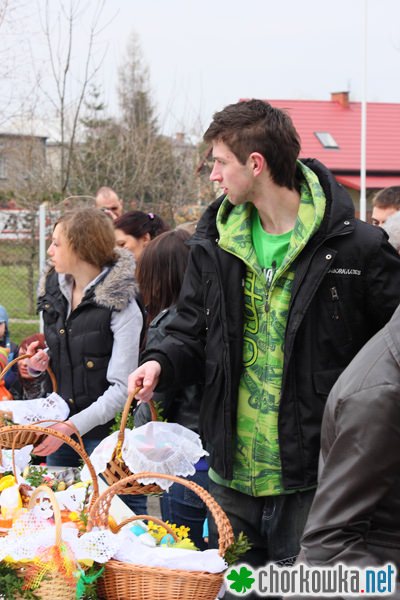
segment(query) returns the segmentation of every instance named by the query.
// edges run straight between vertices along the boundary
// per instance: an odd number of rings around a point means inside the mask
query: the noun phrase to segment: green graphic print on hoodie
[[[282,483],[278,433],[278,419],[284,358],[284,341],[294,273],[293,262],[320,225],[325,211],[325,197],[316,175],[301,163],[297,162],[302,175],[300,207],[286,255],[281,265],[277,267],[269,289],[262,269],[258,262],[252,241],[252,217],[253,205],[249,203],[235,207],[229,212],[228,200],[224,199],[217,216],[217,225],[220,237],[220,247],[238,257],[246,264],[244,326],[243,368],[239,389],[236,438],[234,445],[233,477],[231,481],[222,480],[212,469],[209,476],[215,481],[252,496],[279,495],[285,493]],[[266,301],[270,307],[266,312]]]

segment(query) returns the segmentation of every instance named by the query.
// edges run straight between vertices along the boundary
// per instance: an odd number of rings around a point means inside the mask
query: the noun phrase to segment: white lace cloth
[[[211,573],[219,573],[226,569],[227,565],[216,549],[201,551],[178,549],[166,547],[149,547],[144,545],[139,538],[126,528],[115,534],[108,530],[94,529],[78,537],[78,530],[67,524],[62,524],[62,540],[68,544],[77,560],[93,560],[100,563],[104,563],[112,558],[134,564],[192,571],[203,571]],[[33,510],[23,514],[15,521],[7,536],[0,537],[0,561],[10,556],[14,561],[31,560],[45,549],[55,544],[56,536],[55,525],[50,521],[39,514],[40,511]]]
[[[0,561],[8,556],[17,561],[22,560],[31,560],[40,554],[42,550],[55,544],[55,525],[37,515],[37,511],[29,511],[16,520],[7,535],[0,538]],[[100,563],[105,563],[115,554],[121,542],[116,535],[107,530],[96,530],[86,533],[79,537],[77,529],[71,527],[67,524],[62,525],[62,540],[68,543],[74,555],[77,560],[93,560]]]
[[[19,449],[15,450],[15,463],[17,472],[21,473],[29,463],[31,458],[30,454],[33,449],[33,445],[29,445]],[[1,449],[0,474],[8,471],[13,471],[12,460],[12,449]]]
[[[52,424],[52,419],[64,421],[68,416],[70,411],[67,403],[57,393],[53,392],[45,398],[25,400],[2,401],[0,405],[0,410],[6,412],[10,411],[12,414],[12,421],[16,424],[26,425],[27,424],[33,424],[39,421],[48,421],[39,425],[45,427]]]
[[[195,465],[200,458],[208,454],[203,448],[198,434],[176,423],[158,422],[150,422],[138,428],[125,430],[124,441],[122,449],[122,458],[132,473],[138,473],[144,471],[148,471],[185,477],[195,473]],[[117,443],[118,432],[114,432],[100,443],[93,452],[90,457],[96,473],[103,472],[111,458]],[[161,479],[152,479],[146,478],[139,481],[144,484],[155,483],[165,490],[169,489],[173,482]],[[90,479],[90,473],[85,465],[82,470],[81,478],[85,481]]]

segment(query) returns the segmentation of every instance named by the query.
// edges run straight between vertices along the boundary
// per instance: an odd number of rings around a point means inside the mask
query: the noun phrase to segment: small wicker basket
[[[223,582],[223,573],[213,573],[188,571],[155,567],[149,567],[127,563],[112,559],[106,563],[103,577],[98,582],[98,598],[104,600],[215,600]],[[89,513],[88,530],[96,526],[104,529],[108,527],[108,516],[112,499],[115,495],[123,493],[122,490],[141,478],[155,477],[179,483],[196,493],[207,506],[217,526],[219,537],[218,553],[223,557],[227,549],[234,541],[233,531],[227,516],[213,498],[205,489],[193,482],[176,476],[144,472],[131,476],[114,484],[103,493],[93,505]],[[120,524],[120,527],[134,519],[129,519]],[[144,518],[140,515],[134,518]]]
[[[41,442],[43,436],[39,436],[33,431],[26,430],[18,437],[18,444],[14,447],[18,449],[31,444],[35,446]],[[7,448],[11,448],[14,440],[14,436],[6,433],[4,430],[4,426],[0,426],[0,447]],[[7,372],[19,361],[33,356],[29,354],[23,354],[9,362],[0,374],[0,379],[2,379]],[[53,391],[57,392],[57,383],[53,372],[49,366],[47,372],[52,383]],[[0,425],[5,421],[9,420],[11,416],[9,412],[0,410]]]
[[[45,572],[44,577],[42,575],[43,565],[35,561],[25,561],[16,564],[19,576],[24,579],[25,584],[28,588],[29,583],[38,578],[40,582],[38,587],[33,590],[35,595],[42,600],[76,600],[76,581],[71,580],[71,577],[67,578],[55,567]],[[37,497],[40,493],[45,492],[46,496],[50,498],[54,513],[55,529],[56,533],[55,538],[55,546],[60,548],[62,543],[62,523],[60,509],[54,492],[44,484],[35,489],[30,499],[28,510],[33,508]]]
[[[92,480],[93,490],[90,506],[99,498],[99,485],[97,476],[94,468],[89,456],[86,451],[81,437],[78,431],[75,432],[79,441],[77,442],[70,437],[53,429],[44,427],[37,425],[12,425],[2,428],[7,436],[10,436],[13,440],[11,447],[14,450],[19,448],[19,435],[25,436],[26,431],[33,431],[42,437],[49,436],[54,437],[61,440],[77,452],[87,466]],[[13,472],[16,473],[14,451],[13,453]]]
[[[120,428],[118,435],[117,443],[110,461],[107,465],[105,470],[102,474],[108,485],[112,485],[128,477],[132,474],[128,467],[124,462],[121,456],[121,451],[124,440],[124,434],[128,418],[132,403],[140,389],[138,387],[133,393],[129,395],[122,414]],[[155,484],[141,484],[136,480],[132,480],[128,486],[123,486],[123,491],[118,492],[121,494],[162,494],[164,490]],[[153,403],[150,400],[149,404],[152,421],[157,421],[157,414]]]

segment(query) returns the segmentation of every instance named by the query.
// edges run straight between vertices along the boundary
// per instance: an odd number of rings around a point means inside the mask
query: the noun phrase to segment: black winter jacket
[[[327,169],[316,160],[304,160],[305,164],[317,174],[327,200],[325,214],[319,229],[294,262],[295,274],[285,336],[284,367],[278,426],[283,482],[286,489],[299,489],[316,484],[322,414],[329,391],[340,374],[363,345],[389,320],[400,300],[400,258],[389,243],[384,231],[356,219],[350,197]],[[238,389],[242,368],[244,262],[219,248],[216,215],[221,202],[221,197],[206,210],[191,241],[192,247],[189,264],[178,305],[178,315],[168,329],[170,334],[155,352],[145,353],[144,360],[158,360],[162,367],[160,389],[176,381],[183,385],[204,379],[205,387],[200,418],[200,432],[210,454],[210,464],[221,477],[232,478],[232,441],[235,429]]]
[[[381,565],[388,562],[393,562],[399,571],[400,565],[400,306],[388,324],[368,342],[341,376],[333,388],[327,403],[322,426],[321,469],[319,484],[306,526],[299,560],[312,566],[320,564],[330,566],[339,562],[360,567]],[[400,598],[400,588],[398,588],[396,598]]]
[[[182,387],[172,385],[163,392],[156,392],[153,397],[154,403],[162,409],[161,417],[169,422],[177,423],[197,433],[199,432],[199,412],[203,390],[203,386],[199,384],[194,384]],[[172,306],[164,310],[151,321],[147,333],[146,351],[157,348],[166,336],[166,328],[176,316],[176,306]],[[141,403],[135,411],[135,426],[137,427],[151,420],[151,414],[147,403]]]

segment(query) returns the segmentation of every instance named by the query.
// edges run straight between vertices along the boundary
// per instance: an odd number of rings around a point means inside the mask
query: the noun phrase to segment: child
[[[10,339],[8,324],[9,319],[8,314],[4,306],[0,305],[0,348],[5,348],[8,352],[8,362],[14,359],[17,355],[17,345],[13,342]],[[4,378],[6,387],[9,390],[16,380],[18,374],[17,367],[15,364],[7,373]]]
[[[7,400],[12,400],[13,398],[12,394],[7,390],[5,383],[4,378],[0,378],[0,401]],[[8,352],[6,348],[0,347],[0,373],[2,372],[8,363]]]

